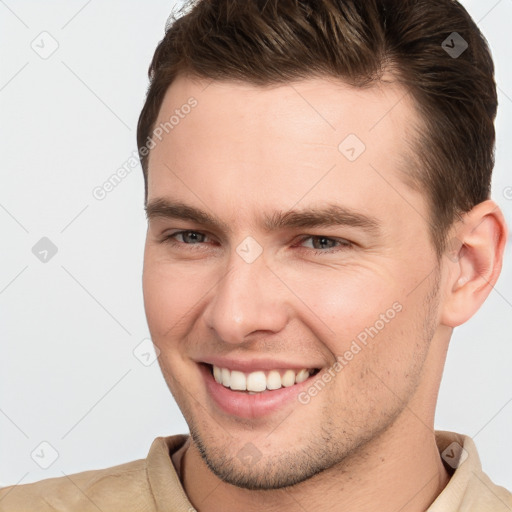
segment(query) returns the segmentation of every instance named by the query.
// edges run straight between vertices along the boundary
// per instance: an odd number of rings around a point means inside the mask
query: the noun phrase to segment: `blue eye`
[[[181,248],[180,246],[191,246],[190,249],[195,250],[200,250],[205,248],[201,244],[201,238],[208,236],[200,232],[194,231],[179,231],[167,235],[160,241],[163,243],[170,244],[171,246]],[[182,242],[176,240],[177,236],[181,236],[184,241]],[[187,239],[192,240],[191,244],[186,241]]]
[[[185,237],[191,234],[195,235],[199,235],[199,237],[204,237],[205,235],[201,233],[194,231],[182,231],[169,235],[166,239],[166,240],[170,240],[174,242],[174,237],[181,235],[181,236],[185,235],[184,239],[186,238]],[[185,242],[181,242],[187,245],[191,245]],[[193,236],[191,240],[194,240]]]
[[[167,243],[177,247],[180,246],[194,246],[194,249],[201,249],[205,238],[209,238],[206,234],[196,231],[179,231],[167,235],[160,241],[163,243]],[[301,238],[298,245],[299,245],[310,239],[318,241],[320,245],[332,245],[324,250],[315,248],[315,244],[313,241],[313,247],[310,249],[314,254],[321,255],[337,252],[351,248],[353,245],[350,241],[340,238],[333,238],[320,235],[306,235]],[[178,241],[176,237],[181,237],[183,241]],[[307,250],[307,248],[301,248]]]
[[[319,250],[314,247],[314,241],[312,250],[316,254],[322,255],[323,254],[337,252],[352,247],[352,243],[344,239],[332,238],[320,235],[307,235],[301,239],[300,243],[304,243],[307,239],[316,240],[322,245],[326,244],[338,244],[337,249],[332,246],[326,250]]]

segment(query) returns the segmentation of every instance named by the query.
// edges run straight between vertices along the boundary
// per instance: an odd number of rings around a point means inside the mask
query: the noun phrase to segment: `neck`
[[[430,429],[411,412],[406,410],[398,420],[385,432],[360,448],[346,460],[300,484],[283,489],[268,491],[256,491],[239,488],[223,482],[211,472],[204,462],[193,442],[183,452],[181,463],[183,479],[182,483],[189,498],[199,512],[210,512],[221,510],[228,512],[265,510],[286,512],[299,509],[350,512],[391,511],[412,512],[425,511],[448,483],[449,476],[441,460],[435,440],[434,431]]]

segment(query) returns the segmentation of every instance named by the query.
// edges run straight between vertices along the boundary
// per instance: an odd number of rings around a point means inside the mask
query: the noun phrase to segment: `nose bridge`
[[[237,344],[245,342],[248,335],[256,331],[268,331],[277,332],[285,327],[287,320],[286,303],[281,295],[283,291],[279,285],[279,280],[267,266],[267,262],[262,252],[255,258],[254,248],[249,240],[248,245],[242,242],[232,254],[225,275],[219,282],[214,291],[214,297],[204,313],[208,327],[215,330],[219,338],[227,343]]]

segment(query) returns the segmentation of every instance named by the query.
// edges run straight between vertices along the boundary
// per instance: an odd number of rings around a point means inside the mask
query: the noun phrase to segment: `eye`
[[[201,233],[193,231],[181,231],[168,236],[168,238],[172,239],[178,235],[183,237],[183,235],[186,240],[190,234],[194,235],[188,240],[198,241],[197,239],[197,235],[199,235],[199,237],[204,237],[205,235]],[[183,242],[186,243],[188,242]]]
[[[197,245],[201,243],[203,239],[208,236],[203,233],[195,231],[179,231],[166,235],[161,241],[162,243],[166,243],[170,244],[174,246],[183,245]],[[177,241],[176,237],[181,237],[183,241]],[[191,243],[187,242],[188,239]]]
[[[333,253],[352,248],[353,244],[349,241],[341,238],[333,238],[320,235],[306,235],[301,238],[296,246],[304,243],[305,241],[310,240],[314,243],[311,249],[315,255],[324,255],[329,253]],[[161,241],[162,243],[166,243],[176,247],[185,245],[190,246],[196,246],[192,249],[203,249],[202,245],[208,237],[206,234],[196,231],[180,231],[166,235]],[[314,245],[321,246],[330,245],[325,250],[317,249]],[[178,241],[178,237],[182,239],[182,241]],[[302,249],[308,249],[303,247]]]
[[[299,243],[300,244],[304,243],[307,240],[313,240],[313,247],[312,249],[314,253],[319,255],[328,253],[332,253],[337,252],[351,248],[353,244],[347,240],[339,238],[332,238],[320,235],[307,235],[302,237]],[[330,245],[331,247],[326,250],[317,250],[315,246],[315,240],[317,241],[317,245]],[[338,244],[338,248],[333,248],[333,244]]]

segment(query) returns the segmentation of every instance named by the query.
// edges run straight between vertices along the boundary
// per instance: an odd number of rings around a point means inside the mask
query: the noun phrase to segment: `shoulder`
[[[154,438],[146,459],[141,459],[102,469],[91,470],[47,479],[32,483],[5,487],[0,489],[0,512],[65,512],[75,511],[86,512],[120,512],[153,512],[160,509],[158,503],[166,502],[182,504],[181,509],[188,510],[189,506],[172,462],[171,455],[182,447],[189,436],[180,434],[172,436]]]
[[[452,474],[448,484],[428,510],[428,512],[446,512],[450,510],[456,510],[462,512],[478,512],[482,511],[497,512],[510,512],[512,508],[512,493],[504,487],[495,484],[482,469],[481,463],[475,443],[469,436],[447,431],[436,431],[436,441],[443,461]]]
[[[510,512],[512,509],[512,493],[507,489],[492,482],[485,472],[475,473],[475,476],[470,494],[468,492],[468,502],[473,500],[480,503],[484,510],[491,510],[495,512]]]
[[[85,512],[91,510],[97,511],[99,507],[107,507],[123,503],[123,510],[143,510],[147,503],[144,499],[150,491],[148,481],[146,477],[146,461],[142,459],[107,468],[88,471],[47,479],[32,483],[5,487],[0,490],[0,512],[37,510],[42,512],[49,511],[79,510]]]

